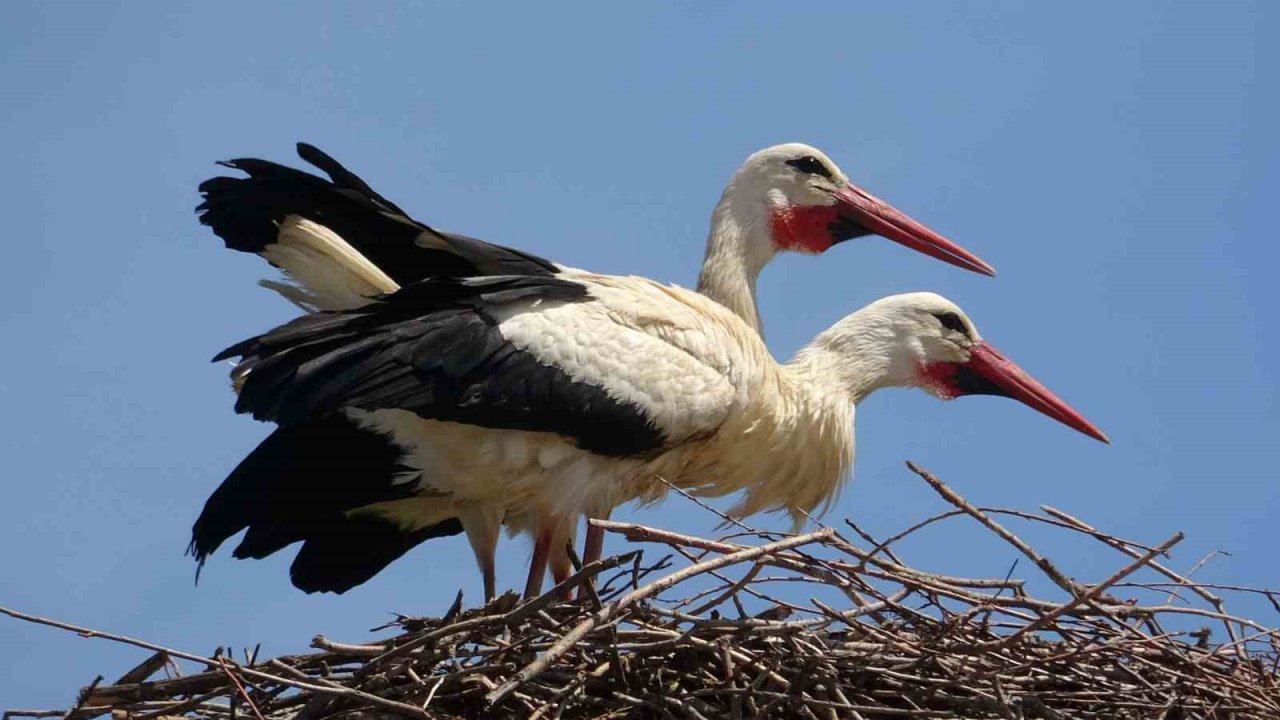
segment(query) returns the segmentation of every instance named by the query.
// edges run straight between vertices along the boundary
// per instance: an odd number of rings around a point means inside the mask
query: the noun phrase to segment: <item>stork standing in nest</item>
[[[930,292],[899,295],[876,301],[824,331],[785,365],[775,362],[757,332],[725,307],[691,291],[641,278],[578,273],[572,277],[520,276],[426,280],[357,310],[308,316],[232,347],[218,357],[242,357],[232,375],[240,391],[235,409],[286,426],[343,413],[388,433],[412,450],[406,458],[433,490],[447,492],[453,509],[472,526],[499,526],[509,515],[528,519],[536,539],[526,595],[537,594],[552,544],[566,538],[581,516],[605,518],[616,505],[634,499],[659,500],[669,482],[699,495],[745,494],[731,514],[741,516],[764,510],[790,510],[798,519],[831,501],[850,471],[854,453],[854,405],[882,387],[917,387],[944,399],[973,394],[1009,396],[1096,439],[1107,441],[1101,431],[984,341],[965,314],[951,302]],[[414,503],[401,501],[363,509],[393,519],[411,532],[424,513]],[[592,561],[599,545],[589,545],[584,561]]]
[[[192,552],[202,561],[223,541],[245,527],[250,530],[234,554],[238,557],[263,557],[299,540],[306,541],[290,571],[295,584],[304,589],[342,591],[362,582],[412,547],[429,538],[466,530],[482,571],[487,597],[495,592],[493,553],[503,517],[518,527],[545,524],[530,510],[495,511],[476,499],[461,503],[420,464],[418,433],[436,430],[348,410],[285,422],[230,475],[209,500],[193,530]],[[571,280],[603,277],[555,264],[527,253],[436,230],[414,220],[328,156],[309,146],[299,145],[301,156],[330,174],[330,181],[263,160],[241,159],[227,164],[250,174],[247,178],[216,178],[203,184],[202,219],[234,249],[255,252],[286,272],[291,282],[264,282],[306,310],[343,310],[366,306],[371,299],[422,278],[518,275]],[[986,263],[849,182],[845,176],[822,152],[802,144],[775,146],[752,155],[734,175],[715,210],[698,287],[699,292],[727,308],[758,334],[760,325],[755,296],[756,279],[764,266],[780,251],[821,253],[843,240],[874,233],[971,271],[995,274]],[[560,549],[573,530],[557,512],[559,531],[535,541],[535,557],[549,555],[555,577],[568,575],[567,557]],[[586,558],[599,555],[602,536],[589,528]],[[571,337],[568,352],[592,352]],[[541,584],[541,575],[526,585],[531,591]]]

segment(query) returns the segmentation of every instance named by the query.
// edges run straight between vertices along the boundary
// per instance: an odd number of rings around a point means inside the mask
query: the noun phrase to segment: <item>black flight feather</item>
[[[298,155],[330,176],[328,180],[306,172],[261,159],[243,158],[218,163],[243,173],[248,177],[213,177],[198,186],[203,200],[197,207],[200,222],[210,227],[231,249],[258,254],[276,241],[279,223],[288,215],[296,215],[316,222],[334,231],[402,286],[434,275],[458,277],[504,274],[547,275],[558,273],[557,265],[535,255],[458,234],[440,231],[416,220],[374,190],[366,182],[314,146],[299,143]]]
[[[416,531],[406,531],[384,518],[373,514],[357,514],[319,528],[307,538],[290,568],[291,580],[296,587],[308,593],[321,592],[342,593],[367,581],[398,558],[427,539],[458,534],[463,530],[460,523],[455,517]]]
[[[494,428],[556,433],[572,439],[583,449],[610,456],[647,455],[664,448],[664,436],[641,406],[612,398],[604,388],[575,380],[562,369],[543,363],[527,351],[513,347],[501,334],[493,314],[504,306],[535,298],[553,303],[586,300],[586,287],[558,277],[439,278],[416,283],[366,306],[347,311],[304,316],[263,335],[237,344],[217,356],[221,359],[237,355],[244,358],[234,373],[243,380],[235,410],[287,426],[325,418],[348,408],[367,410],[402,409],[426,418]]]
[[[276,429],[232,471],[206,502],[193,527],[189,552],[201,564],[227,539],[248,527],[249,532],[234,553],[235,557],[264,557],[294,542],[303,540],[318,527],[343,517],[344,512],[375,503],[406,498],[415,494],[410,469],[401,462],[405,451],[383,433],[363,428],[343,415],[336,415],[313,422]]]

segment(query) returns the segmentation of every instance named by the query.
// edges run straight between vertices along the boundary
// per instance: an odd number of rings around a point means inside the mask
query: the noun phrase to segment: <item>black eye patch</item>
[[[935,313],[934,317],[939,320],[943,327],[958,332],[967,336],[968,331],[963,322],[957,314],[953,312]]]
[[[806,156],[786,161],[786,164],[795,168],[801,172],[808,174],[815,174],[829,179],[833,178],[831,170],[823,163],[814,156]]]

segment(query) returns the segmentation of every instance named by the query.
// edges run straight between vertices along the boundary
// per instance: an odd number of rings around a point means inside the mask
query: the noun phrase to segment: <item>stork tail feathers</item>
[[[263,558],[295,542],[312,539],[328,525],[343,522],[348,511],[368,505],[413,496],[413,483],[404,480],[409,469],[400,463],[404,451],[382,433],[364,428],[339,414],[319,421],[277,429],[240,463],[209,498],[194,525],[188,552],[201,566],[222,543],[245,528],[249,530],[233,554],[236,558]]]
[[[428,539],[459,534],[463,529],[459,519],[453,518],[416,530],[405,530],[390,519],[371,514],[356,514],[317,526],[308,536],[290,568],[291,580],[295,587],[308,593],[329,592],[340,594],[369,580],[407,552]]]

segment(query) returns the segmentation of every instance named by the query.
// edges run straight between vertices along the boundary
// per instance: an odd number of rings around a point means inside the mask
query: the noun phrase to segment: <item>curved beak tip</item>
[[[971,350],[969,367],[999,390],[998,394],[1002,394],[1017,400],[1034,409],[1083,434],[1110,446],[1110,438],[1077,411],[1069,406],[1051,391],[986,342],[981,342]]]

